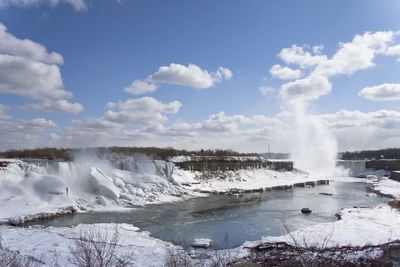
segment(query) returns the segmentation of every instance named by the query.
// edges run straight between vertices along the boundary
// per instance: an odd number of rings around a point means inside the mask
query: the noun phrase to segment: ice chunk
[[[90,176],[92,178],[91,181],[92,190],[106,197],[116,200],[120,197],[120,191],[114,184],[112,178],[109,177],[103,173],[100,169],[93,167],[91,169]]]

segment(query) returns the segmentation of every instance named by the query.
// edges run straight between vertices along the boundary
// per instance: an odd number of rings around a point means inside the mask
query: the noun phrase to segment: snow
[[[373,184],[373,189],[379,192],[384,194],[389,195],[396,199],[400,199],[400,182],[395,181],[388,178],[381,178]]]
[[[171,162],[178,163],[190,161],[200,161],[207,160],[211,161],[217,159],[222,159],[225,161],[266,161],[266,159],[262,157],[258,156],[199,156],[195,155],[191,156],[186,156],[180,155],[182,156],[178,156],[172,157],[169,161]],[[282,160],[278,160],[276,161],[280,161]]]
[[[50,265],[53,259],[52,255],[57,254],[59,266],[70,266],[70,247],[74,245],[74,239],[78,237],[81,233],[101,233],[102,237],[106,235],[111,236],[117,231],[119,239],[116,256],[119,258],[123,258],[129,255],[132,266],[163,266],[166,257],[170,249],[181,249],[173,244],[151,237],[148,232],[139,232],[137,227],[127,224],[94,224],[92,225],[83,224],[73,227],[26,228],[12,227],[4,226],[0,227],[0,234],[4,248],[14,251],[18,251],[21,255],[29,255],[41,260]]]
[[[189,156],[174,156],[176,157],[172,157],[169,161],[171,162],[178,163],[182,162],[191,161],[191,157]]]
[[[92,167],[90,172],[91,176],[91,186],[92,190],[96,193],[112,199],[117,200],[120,196],[120,191],[118,187],[114,185],[113,180],[112,178],[105,175],[102,171],[97,168]]]
[[[90,210],[109,210],[151,203],[168,202],[187,198],[198,194],[182,187],[172,178],[173,170],[173,165],[167,162],[130,158],[129,157],[118,163],[124,170],[115,168],[110,161],[87,157],[78,159],[74,162],[50,162],[44,161],[32,163],[28,163],[18,160],[6,160],[0,159],[0,162],[7,162],[6,166],[0,168],[0,222],[21,223],[28,220],[77,211],[84,212]]]
[[[251,190],[264,188],[270,188],[276,186],[292,185],[296,183],[302,183],[321,180],[321,177],[313,177],[308,175],[308,174],[296,171],[288,172],[290,171],[275,171],[267,169],[256,169],[242,170],[243,169],[235,171],[225,171],[223,174],[225,178],[216,177],[205,180],[198,180],[196,184],[191,184],[191,189],[202,191],[221,193],[219,192],[227,192],[233,189],[246,190]]]
[[[298,170],[290,171],[277,171],[265,169],[252,169],[232,171],[203,173],[188,171],[175,167],[169,162],[128,158],[116,163],[118,168],[107,161],[89,158],[82,158],[74,162],[60,162],[39,165],[18,160],[0,160],[7,163],[5,167],[0,167],[0,221],[16,224],[29,220],[78,211],[79,212],[122,209],[134,205],[143,205],[151,203],[167,202],[205,195],[196,192],[226,193],[235,190],[247,190],[262,189],[321,180],[332,180],[370,183],[375,191],[400,199],[400,183],[381,176],[384,172],[371,172],[364,178],[336,177],[317,177]],[[277,237],[263,237],[260,242],[295,242],[301,245],[353,245],[380,244],[400,239],[400,212],[385,204],[370,208],[354,208],[341,211],[342,219],[335,222],[316,225],[298,230],[288,235]],[[0,235],[7,248],[38,257],[48,254],[55,250],[61,255],[63,265],[68,264],[69,248],[74,237],[81,231],[94,227],[104,232],[111,232],[117,226],[110,223],[57,228],[17,228],[6,226],[0,226]],[[126,224],[118,224],[118,228],[123,239],[119,254],[128,251],[133,255],[138,266],[149,266],[148,259],[152,259],[152,266],[160,266],[169,248],[179,249],[171,244],[151,237],[145,232],[139,232],[136,227]],[[211,245],[212,240],[199,238],[192,244],[207,246]],[[172,162],[181,162],[187,159],[182,156],[171,159]],[[243,248],[258,242],[244,244],[240,249],[240,255],[245,255]]]
[[[283,236],[275,237],[270,236],[262,238],[262,242],[284,242],[295,245],[306,246],[331,247],[348,245],[355,246],[364,246],[368,244],[377,245],[400,239],[400,215],[399,210],[393,209],[385,203],[372,208],[355,208],[345,209],[340,212],[341,220],[331,223],[324,223],[315,225],[295,231]]]

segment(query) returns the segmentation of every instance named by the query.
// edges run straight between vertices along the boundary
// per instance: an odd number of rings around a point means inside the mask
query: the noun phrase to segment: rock
[[[301,211],[303,214],[308,214],[312,213],[312,210],[308,208],[302,208]]]
[[[396,209],[400,209],[400,200],[392,200],[388,202],[388,205],[391,207]]]
[[[212,243],[212,240],[211,239],[203,238],[198,238],[194,240],[192,244],[192,247],[197,248],[207,248],[211,247]]]

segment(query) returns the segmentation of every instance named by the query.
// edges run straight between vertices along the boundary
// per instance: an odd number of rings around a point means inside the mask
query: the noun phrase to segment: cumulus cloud
[[[25,7],[34,6],[42,4],[47,4],[52,6],[56,6],[62,3],[68,4],[72,6],[75,10],[79,11],[83,11],[87,9],[87,0],[0,0],[0,7],[17,6]]]
[[[281,95],[285,99],[294,98],[309,101],[317,99],[321,96],[326,94],[331,91],[332,86],[328,79],[322,75],[312,74],[305,78],[293,81],[282,85],[281,90]]]
[[[288,48],[283,48],[278,55],[281,59],[283,61],[288,64],[296,64],[303,68],[317,65],[326,60],[328,58],[324,55],[320,55],[315,53],[319,51],[318,49],[317,51],[313,50],[314,54],[310,52],[304,50],[304,48],[300,46],[294,45]]]
[[[39,142],[43,136],[42,136],[46,129],[56,127],[57,125],[54,121],[43,118],[28,119],[19,119],[12,116],[7,113],[8,107],[0,104],[0,117],[1,121],[0,126],[0,138],[2,141],[0,147],[0,149],[23,148],[33,147],[37,145],[43,145]]]
[[[143,94],[153,92],[159,87],[154,83],[148,82],[146,81],[136,80],[134,81],[133,81],[131,85],[124,88],[124,90],[128,93],[135,95]]]
[[[304,78],[285,83],[281,87],[281,94],[285,99],[294,98],[302,99],[308,101],[316,100],[321,96],[328,94],[331,90],[332,86],[329,80],[332,77],[339,75],[351,75],[355,72],[375,66],[374,60],[377,55],[386,55],[395,54],[396,47],[392,45],[397,32],[389,31],[382,31],[378,32],[367,32],[361,35],[355,35],[351,42],[340,43],[338,50],[330,57],[322,54],[322,48],[318,46],[312,48],[307,51],[305,47],[294,45],[291,47],[282,49],[278,56],[287,64],[295,64],[304,69],[308,70],[309,74]],[[277,77],[283,69],[280,65],[274,65],[271,69],[271,74],[275,73]],[[284,79],[283,75],[280,79]]]
[[[38,109],[42,107],[44,111],[52,111],[77,113],[83,110],[82,105],[77,103],[71,103],[65,100],[72,97],[72,93],[65,90],[59,66],[63,63],[63,58],[60,54],[53,52],[48,52],[44,46],[27,39],[20,39],[8,32],[6,27],[0,23],[0,93],[13,94],[31,98],[42,101],[42,103],[36,104],[32,107]]]
[[[291,80],[300,78],[302,76],[302,72],[299,70],[295,70],[288,67],[284,67],[278,64],[274,65],[273,65],[270,70],[270,74],[274,77],[284,80]]]
[[[17,56],[13,56],[0,54],[0,93],[4,93],[15,94],[23,96],[28,96],[36,99],[51,98],[70,98],[72,94],[64,90],[61,75],[59,69],[56,65],[51,65],[40,62],[30,60]],[[22,80],[21,77],[25,77]]]
[[[400,100],[400,84],[394,83],[385,83],[379,85],[368,87],[363,88],[359,93],[359,96],[363,97],[369,100],[376,101],[385,101],[396,100]]]
[[[144,80],[136,80],[129,86],[125,87],[126,92],[136,95],[143,94],[155,91],[159,86],[161,84],[168,84],[191,87],[197,89],[204,89],[212,87],[225,80],[230,80],[233,76],[232,71],[227,68],[221,66],[214,72],[207,71],[194,64],[189,64],[188,66],[172,63],[167,66],[162,66],[154,73],[150,75]]]
[[[211,87],[215,85],[215,83],[219,82],[223,80],[230,80],[233,76],[232,72],[228,69],[220,66],[216,73],[211,73],[206,70],[201,69],[200,67],[194,64],[190,64],[187,66],[179,64],[172,63],[168,66],[163,66],[158,69],[158,71],[151,75],[150,75],[148,79],[154,82],[159,83],[163,83],[172,84],[191,87],[199,89],[203,89]]]
[[[24,106],[24,109],[25,108],[37,111],[53,112],[66,113],[71,113],[75,114],[83,111],[85,109],[84,108],[81,104],[77,103],[72,103],[66,100],[62,99],[62,100],[49,101],[45,101],[40,103],[34,104],[29,104]]]
[[[6,27],[0,23],[0,53],[14,56],[18,56],[35,61],[38,61],[51,64],[63,64],[63,56],[55,52],[49,53],[43,45],[34,42],[28,39],[19,39],[14,36],[8,32]]]
[[[169,103],[163,103],[151,97],[141,97],[143,98],[131,99],[123,102],[113,103],[108,104],[109,107],[114,107],[114,110],[108,110],[105,115],[105,118],[110,121],[120,123],[125,123],[143,125],[153,125],[163,123],[167,120],[166,114],[174,114],[178,112],[182,105],[179,101],[173,101]]]
[[[315,71],[328,77],[343,74],[350,75],[357,71],[372,67],[375,65],[373,60],[377,54],[383,54],[391,43],[396,33],[392,31],[388,31],[386,32],[377,32],[373,33],[367,32],[362,35],[356,35],[351,42],[340,44],[339,50],[335,53],[331,59],[321,62]]]

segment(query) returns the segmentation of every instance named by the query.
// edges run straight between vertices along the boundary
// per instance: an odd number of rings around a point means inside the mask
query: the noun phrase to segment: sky
[[[334,138],[338,151],[400,147],[400,0],[314,0],[288,1],[256,0],[252,1],[132,0],[0,0],[0,139],[0,150],[43,147],[146,146],[171,147],[187,149],[232,149],[244,152],[266,152],[269,146],[272,152],[289,152],[301,136],[318,141],[310,144],[316,146],[328,136]]]

